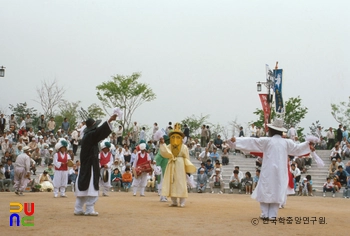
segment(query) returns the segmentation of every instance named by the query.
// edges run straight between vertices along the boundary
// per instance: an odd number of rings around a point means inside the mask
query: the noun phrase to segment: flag
[[[267,132],[268,128],[267,126],[269,117],[270,115],[270,110],[271,112],[270,107],[268,101],[268,94],[261,94],[263,93],[259,94],[260,99],[261,101],[264,114],[264,120],[265,128],[265,132]]]
[[[284,113],[284,109],[282,93],[282,80],[283,70],[281,69],[276,69],[278,70],[274,70],[273,72],[275,79],[274,91],[275,93],[276,111],[278,113]]]

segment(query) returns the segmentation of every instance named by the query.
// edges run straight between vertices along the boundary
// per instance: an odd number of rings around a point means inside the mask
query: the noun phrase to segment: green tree
[[[78,108],[81,102],[79,101],[75,102],[71,102],[64,100],[63,100],[61,104],[59,106],[59,114],[55,116],[56,128],[56,130],[61,128],[62,123],[65,117],[66,119],[67,117],[69,124],[70,122],[70,130],[73,130],[76,126],[79,119]]]
[[[201,115],[197,117],[194,115],[186,117],[185,119],[181,121],[182,126],[183,128],[186,123],[190,131],[190,135],[191,137],[200,138],[200,129],[204,123],[206,126],[208,122],[207,121],[209,117],[209,115],[202,115],[201,113]]]
[[[129,128],[133,114],[137,108],[141,106],[143,103],[152,101],[157,97],[150,87],[146,84],[137,82],[141,75],[140,73],[134,73],[130,76],[118,75],[112,77],[111,81],[104,82],[96,87],[97,91],[97,95],[98,99],[102,102],[103,108],[108,115],[113,107],[118,107],[123,110],[123,116],[121,122],[124,130]]]
[[[303,134],[303,130],[305,129],[298,126],[300,123],[303,118],[304,120],[306,113],[307,115],[308,108],[304,107],[301,103],[302,99],[299,96],[295,98],[292,97],[288,99],[285,103],[284,123],[285,127],[285,128],[289,129],[293,124],[296,129],[297,129],[299,140],[303,140],[304,135]],[[263,110],[261,109],[256,109],[256,111],[252,114],[258,115],[259,119],[254,122],[253,122],[256,126],[263,127],[264,127],[264,119]],[[276,116],[276,112],[272,109],[271,116],[271,120],[273,120]]]
[[[14,114],[18,125],[19,125],[21,121],[21,117],[23,117],[25,118],[27,114],[31,114],[30,115],[33,120],[33,128],[34,126],[35,128],[39,118],[37,112],[37,110],[36,109],[32,107],[28,107],[27,103],[26,102],[22,103],[17,103],[16,106],[15,106],[11,104],[9,106],[10,111],[11,109],[12,114]]]
[[[348,127],[350,126],[350,98],[349,96],[349,100],[346,104],[346,102],[340,102],[340,104],[331,104],[331,113],[335,120],[340,124],[342,124]]]

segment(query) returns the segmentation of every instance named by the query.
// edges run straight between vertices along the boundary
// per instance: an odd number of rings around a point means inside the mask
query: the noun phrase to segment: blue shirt
[[[213,164],[208,165],[206,164],[205,163],[206,171],[207,171],[214,168]]]
[[[253,182],[256,183],[258,182],[259,178],[259,176],[254,176],[253,178]]]

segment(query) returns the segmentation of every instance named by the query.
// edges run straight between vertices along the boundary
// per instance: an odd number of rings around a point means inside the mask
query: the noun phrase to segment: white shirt
[[[18,156],[17,155],[16,161],[14,165],[16,167],[21,167],[25,168],[26,172],[28,173],[30,172],[30,168],[31,158],[25,153],[23,153]]]

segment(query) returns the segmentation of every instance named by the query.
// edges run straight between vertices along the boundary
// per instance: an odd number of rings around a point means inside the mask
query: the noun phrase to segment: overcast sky
[[[26,101],[29,105],[40,109],[40,105],[33,101],[37,95],[35,90],[43,80],[57,79],[66,89],[65,99],[73,101],[82,101],[82,105],[86,107],[92,103],[99,103],[96,94],[96,86],[117,74],[129,75],[135,72],[142,72],[141,82],[149,84],[157,96],[156,100],[141,106],[133,118],[141,124],[151,125],[157,121],[162,128],[170,121],[180,121],[190,115],[210,114],[210,122],[225,125],[235,119],[243,125],[255,119],[254,110],[261,107],[256,88],[256,81],[265,81],[265,63],[272,68],[277,60],[284,71],[283,98],[301,96],[303,105],[309,108],[309,112],[301,124],[307,131],[312,122],[319,120],[324,127],[338,126],[331,114],[330,104],[348,100],[350,87],[350,46],[349,15],[350,1],[322,1],[318,0],[298,1],[188,1],[161,1],[76,0],[36,1],[0,0],[0,65],[6,66],[6,75],[1,80],[0,108],[6,109],[8,105]]]

